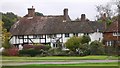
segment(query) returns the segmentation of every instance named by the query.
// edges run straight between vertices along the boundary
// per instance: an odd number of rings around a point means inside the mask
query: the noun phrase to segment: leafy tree
[[[96,41],[91,42],[90,47],[90,54],[93,55],[99,55],[104,54],[104,47],[102,43],[98,41],[94,40]]]
[[[13,13],[12,12],[8,12],[6,13],[2,13],[2,21],[4,22],[3,27],[7,29],[7,31],[9,31],[11,27],[20,17],[19,17]]]
[[[9,31],[8,33],[7,31],[3,26],[4,22],[0,21],[0,30],[1,28],[0,33],[1,31],[0,36],[0,40],[2,41],[1,45],[2,43],[2,47],[7,48],[11,47],[10,46],[9,39],[10,35]]]
[[[74,37],[76,36],[70,38],[70,40],[69,38],[65,44],[66,48],[70,49],[72,51],[76,52],[76,48],[77,50],[80,44],[80,38],[78,37]]]
[[[35,15],[38,16],[44,16],[42,13],[36,12],[35,11]]]
[[[1,42],[2,40],[2,26],[3,22],[1,20],[0,23],[0,40]],[[2,44],[0,41],[0,48],[1,47],[1,43]]]
[[[8,33],[6,29],[3,29],[2,38],[2,47],[6,48],[10,48],[10,46],[9,39],[11,34],[9,32]]]
[[[81,38],[81,42],[82,44],[87,43],[88,44],[91,40],[89,36],[90,35],[83,35]]]

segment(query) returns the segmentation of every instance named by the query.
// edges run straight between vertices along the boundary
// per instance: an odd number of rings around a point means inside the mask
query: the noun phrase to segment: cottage
[[[97,40],[101,41],[103,38],[103,34],[102,32],[105,28],[105,24],[103,23],[98,23],[95,21],[90,21],[86,20],[86,15],[84,14],[81,15],[81,17],[80,21],[71,21],[71,20],[68,14],[68,10],[66,7],[63,11],[63,15],[59,15],[55,16],[51,15],[47,16],[35,16],[35,10],[32,6],[32,8],[28,8],[28,14],[15,23],[11,28],[10,31],[12,35],[11,40],[10,38],[10,43],[13,44],[17,46],[19,45],[30,44],[36,43],[47,44],[51,45],[51,47],[57,47],[57,46],[56,42],[59,41],[63,46],[64,44],[70,37],[75,36],[89,35],[91,39],[91,41]]]

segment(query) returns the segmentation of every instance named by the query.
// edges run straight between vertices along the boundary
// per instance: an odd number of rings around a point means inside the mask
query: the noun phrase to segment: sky
[[[95,20],[97,18],[95,17],[97,13],[95,5],[96,7],[96,5],[105,4],[111,0],[1,0],[0,3],[0,12],[4,12],[4,13],[8,12],[12,12],[20,16],[24,16],[28,13],[27,8],[32,8],[30,7],[34,6],[36,12],[39,12],[44,14],[45,15],[63,15],[63,10],[64,8],[68,8],[68,12],[71,19],[73,20],[79,17],[80,19],[81,14],[86,14],[86,17],[91,20]]]

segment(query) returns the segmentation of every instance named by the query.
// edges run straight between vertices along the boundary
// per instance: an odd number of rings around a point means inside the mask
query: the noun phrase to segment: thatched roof
[[[97,28],[98,29],[101,31],[102,31],[106,28],[104,28],[104,24],[95,22],[96,21],[68,21],[64,20],[64,16],[62,15],[58,15],[60,16],[40,16],[28,17],[24,17],[17,22],[11,27],[10,31],[12,35],[28,35],[43,34],[56,34],[61,33],[59,34],[64,33],[91,33],[96,32]]]

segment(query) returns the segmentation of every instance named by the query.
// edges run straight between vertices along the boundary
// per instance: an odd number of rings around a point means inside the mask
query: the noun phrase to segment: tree
[[[20,17],[19,17],[13,13],[12,12],[8,12],[6,13],[2,13],[2,21],[4,22],[3,27],[7,29],[7,31],[9,31],[11,27]]]
[[[70,38],[70,40],[69,38],[65,44],[66,48],[70,49],[72,51],[76,52],[76,48],[77,50],[80,44],[80,38],[78,37],[74,37],[76,36]]]
[[[0,41],[1,41],[2,41],[2,26],[3,22],[1,20],[0,23]],[[2,43],[0,42],[0,46],[1,48]]]
[[[91,40],[89,36],[90,35],[83,35],[81,38],[81,43],[83,44],[87,43],[88,44]]]
[[[2,43],[2,47],[6,48],[10,48],[9,37],[10,37],[10,33],[6,31],[8,30],[3,27],[4,22],[0,21],[0,29],[1,27],[0,33],[1,31],[0,36],[0,40],[2,41],[1,45]]]
[[[35,11],[35,15],[38,16],[44,16],[42,13],[36,12]]]
[[[96,41],[91,42],[90,47],[90,54],[93,55],[99,55],[104,54],[104,47],[102,43],[98,41],[94,40]]]
[[[111,5],[109,4],[105,4],[107,5],[98,5],[97,4],[96,9],[99,15],[97,15],[98,18],[102,17],[104,13],[106,13],[108,18],[111,19],[112,15],[113,17],[114,15],[113,9],[111,9]]]

